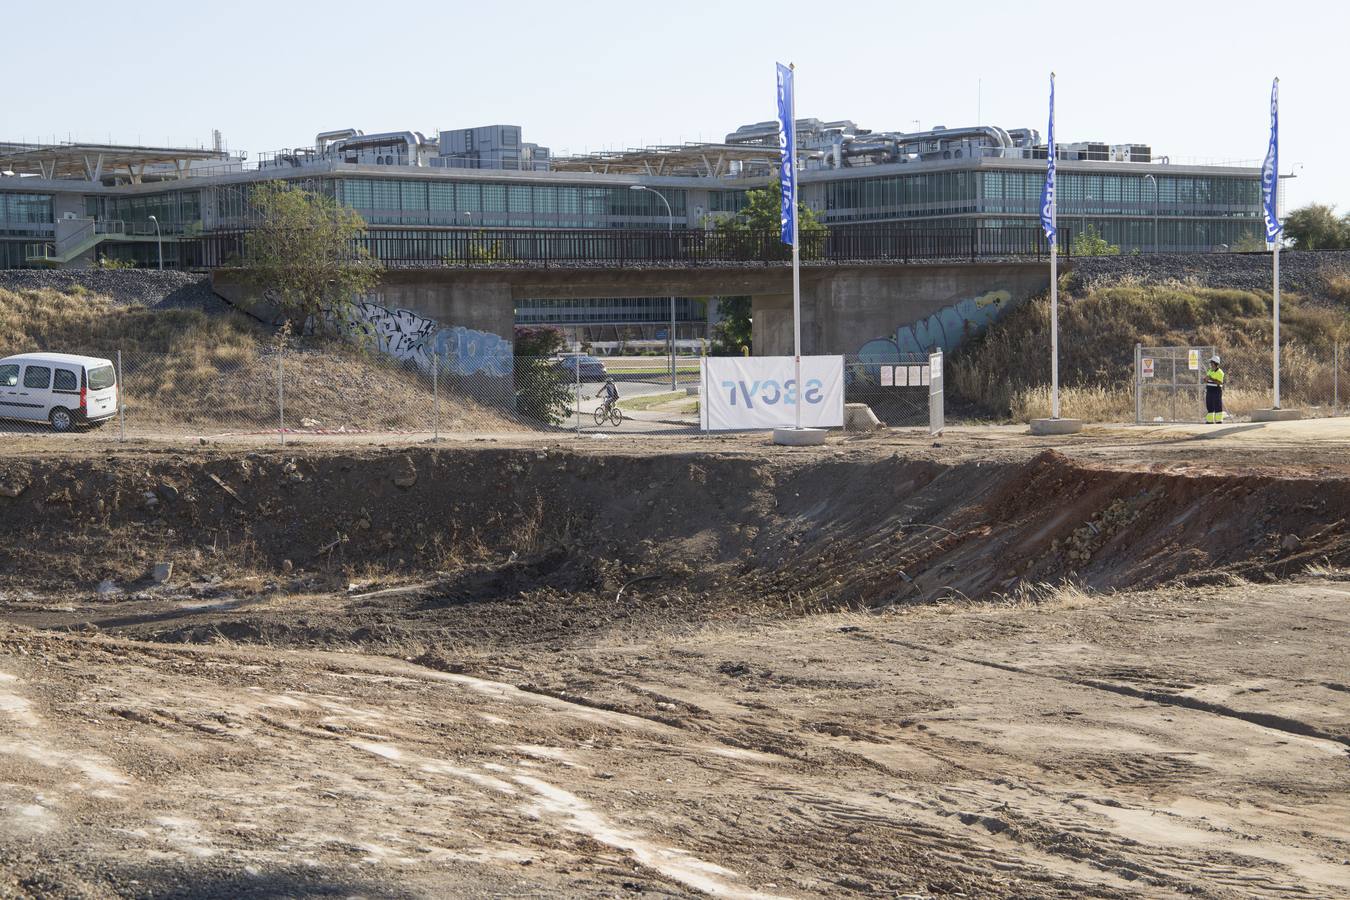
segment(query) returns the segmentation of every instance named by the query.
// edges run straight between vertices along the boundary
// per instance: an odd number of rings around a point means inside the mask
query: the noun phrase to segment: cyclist
[[[613,408],[619,399],[619,393],[613,381],[612,377],[607,377],[601,388],[594,397],[597,399],[603,395],[606,397],[601,407],[607,411]]]

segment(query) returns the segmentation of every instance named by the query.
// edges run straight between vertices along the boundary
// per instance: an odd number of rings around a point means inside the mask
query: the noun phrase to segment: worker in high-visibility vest
[[[1223,389],[1225,374],[1221,366],[1221,358],[1216,354],[1210,358],[1204,381],[1206,388],[1206,424],[1222,424],[1224,420],[1223,401]]]

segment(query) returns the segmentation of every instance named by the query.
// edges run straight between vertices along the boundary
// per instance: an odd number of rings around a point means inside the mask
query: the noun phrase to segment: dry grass
[[[0,291],[0,356],[36,350],[44,350],[105,355],[119,348],[125,353],[171,353],[180,358],[185,369],[215,363],[237,364],[251,361],[269,332],[253,320],[241,315],[208,316],[199,310],[157,310],[115,304],[110,300],[79,287],[69,292],[49,290]]]
[[[1350,275],[1334,275],[1326,279],[1326,295],[1335,302],[1350,307]]]
[[[1127,278],[1079,296],[1063,295],[1060,310],[1060,362],[1062,414],[1091,421],[1132,421],[1134,417],[1133,374],[1135,343],[1147,346],[1215,346],[1223,356],[1230,383],[1225,392],[1226,408],[1239,416],[1270,403],[1271,335],[1270,297],[1253,292],[1207,288],[1184,282],[1146,284]],[[1020,421],[1049,414],[1049,300],[1040,297],[1017,308],[981,338],[957,350],[948,360],[948,389],[954,401],[968,403],[988,414]],[[1333,343],[1342,342],[1341,382],[1350,381],[1350,366],[1344,344],[1350,341],[1350,312],[1344,306],[1304,304],[1297,296],[1286,295],[1282,304],[1282,399],[1289,405],[1326,407],[1332,398]],[[1333,286],[1349,279],[1332,279]]]
[[[158,310],[118,304],[78,287],[70,292],[0,290],[0,356],[36,350],[82,353],[114,359],[121,350],[123,391],[129,429],[216,431],[270,429],[278,427],[278,342],[275,330],[237,312],[208,315],[196,310]],[[307,419],[328,430],[431,431],[438,420],[429,377],[384,356],[368,353],[337,339],[308,338],[285,350],[283,365],[287,427],[300,428]],[[510,416],[443,390],[439,406],[439,425],[445,431],[509,431],[521,428]]]

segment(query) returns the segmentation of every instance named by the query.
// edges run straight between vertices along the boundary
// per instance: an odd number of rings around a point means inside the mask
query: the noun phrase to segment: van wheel
[[[73,419],[71,413],[66,409],[62,407],[56,407],[51,412],[49,416],[50,423],[54,431],[60,433],[69,431],[73,426]]]

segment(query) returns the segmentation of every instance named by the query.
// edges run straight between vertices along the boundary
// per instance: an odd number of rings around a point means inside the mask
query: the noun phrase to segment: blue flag
[[[1262,193],[1267,243],[1276,243],[1284,230],[1278,216],[1277,200],[1279,173],[1278,168],[1278,77],[1273,81],[1270,104],[1271,128],[1268,150],[1262,168]]]
[[[780,168],[781,206],[780,212],[781,238],[785,244],[794,245],[796,237],[793,226],[793,212],[797,198],[795,160],[794,82],[792,69],[777,63],[777,102],[779,126],[779,140],[781,153]]]
[[[1047,170],[1041,198],[1041,222],[1045,233],[1052,247],[1057,243],[1055,186],[1056,160],[1054,76],[1052,72],[1050,83],[1050,96],[1047,155]]]

